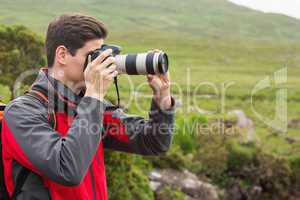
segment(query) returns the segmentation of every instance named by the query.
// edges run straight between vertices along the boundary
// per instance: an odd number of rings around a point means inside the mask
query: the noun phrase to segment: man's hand
[[[103,101],[105,95],[112,82],[114,77],[117,76],[118,72],[116,71],[115,58],[113,57],[107,57],[111,54],[112,50],[108,49],[101,53],[96,59],[91,62],[91,56],[88,57],[88,64],[86,70],[85,69],[84,74],[86,85],[86,91],[85,96],[90,96],[95,98],[101,101]]]
[[[172,104],[171,98],[170,85],[170,81],[169,72],[165,73],[167,74],[149,75],[151,74],[147,75],[147,80],[149,84],[150,87],[152,88],[153,92],[154,99],[159,106],[162,110],[170,108]],[[160,52],[160,50],[155,50],[152,52]]]

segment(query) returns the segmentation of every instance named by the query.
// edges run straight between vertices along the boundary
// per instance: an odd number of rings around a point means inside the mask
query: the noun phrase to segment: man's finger
[[[111,80],[112,79],[118,75],[118,71],[113,71],[113,72],[107,75],[107,78],[108,76]]]
[[[99,70],[100,69],[108,68],[110,65],[115,63],[115,58],[114,57],[110,57],[108,58],[100,64],[97,65],[97,69]]]
[[[86,68],[85,71],[86,71],[90,70],[91,56],[92,55],[88,55]]]
[[[147,78],[150,82],[153,78],[153,75],[152,74],[148,74],[147,77]]]
[[[91,63],[91,55],[89,55],[88,58],[88,64]]]
[[[107,57],[111,55],[112,51],[112,49],[108,49],[104,51],[103,51],[97,58],[92,61],[93,66],[94,65],[98,65],[102,63]]]
[[[111,65],[110,67],[103,69],[103,73],[105,74],[109,74],[115,71],[116,71],[116,65]]]
[[[164,74],[160,74],[159,77],[160,79],[167,83],[170,81],[169,76],[169,72],[168,72]]]

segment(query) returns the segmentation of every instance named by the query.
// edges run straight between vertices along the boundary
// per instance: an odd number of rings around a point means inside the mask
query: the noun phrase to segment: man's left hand
[[[171,107],[172,105],[170,87],[170,79],[169,72],[168,72],[164,74],[151,75],[147,75],[147,80],[149,84],[150,87],[152,88],[153,92],[154,99],[161,109],[167,109]],[[160,52],[160,50],[155,50],[152,52]]]

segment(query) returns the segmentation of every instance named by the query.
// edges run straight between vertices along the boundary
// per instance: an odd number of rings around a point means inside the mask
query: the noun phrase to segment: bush
[[[203,133],[203,131],[198,129],[199,132],[196,140],[198,144],[198,148],[195,154],[194,158],[194,162],[200,162],[202,166],[200,167],[201,171],[198,173],[204,173],[212,178],[217,178],[221,176],[226,172],[229,157],[229,153],[226,144],[226,143],[233,138],[229,135],[216,132],[214,133],[215,129],[220,130],[219,127],[214,127],[207,133]],[[217,124],[217,126],[222,126],[221,124]]]
[[[45,60],[44,51],[44,46],[43,39],[26,28],[27,27],[17,25],[19,26],[0,26],[0,83],[5,85],[9,87],[11,92],[16,79],[22,72],[33,69],[38,69],[46,64]],[[30,85],[36,77],[34,76],[30,76],[25,78],[22,84]]]
[[[7,103],[9,102],[11,97],[11,93],[8,87],[5,86],[0,84],[0,103]]]
[[[205,146],[207,147],[200,148],[195,157],[195,159],[201,163],[202,163],[202,173],[204,173],[210,177],[214,178],[220,176],[225,173],[225,172],[227,168],[228,157],[229,155],[225,145],[221,145],[217,143],[216,144],[212,144]]]
[[[296,155],[298,156],[293,156],[289,158],[290,164],[291,164],[292,174],[292,179],[293,185],[296,187],[294,187],[296,191],[300,191],[300,155]]]
[[[174,169],[181,170],[188,168],[191,166],[191,159],[188,158],[188,156],[184,155],[183,151],[181,149],[177,144],[173,144],[171,147],[171,149],[165,154],[167,155],[155,156],[146,157],[144,158],[151,162],[154,167],[163,169],[164,168],[170,168]]]
[[[194,153],[198,147],[197,145],[197,141],[198,129],[204,126],[204,127],[207,126],[207,119],[205,116],[197,114],[190,114],[188,115],[180,115],[176,117],[176,123],[174,135],[174,143],[179,145],[182,150],[185,154],[190,153]]]
[[[202,175],[204,174],[211,178],[213,182],[222,187],[230,187],[231,183],[238,183],[243,190],[248,191],[254,186],[258,186],[262,188],[262,199],[267,199],[286,198],[290,193],[292,188],[299,188],[299,184],[300,158],[298,157],[290,158],[290,161],[286,158],[266,153],[254,143],[244,143],[242,134],[237,131],[235,135],[220,134],[213,131],[208,134],[199,134],[197,140],[197,144],[199,148],[196,152],[192,162],[198,164],[198,169],[197,174]]]
[[[154,200],[154,195],[150,187],[149,181],[147,175],[150,172],[151,166],[149,163],[140,156],[136,156],[131,154],[127,154],[118,152],[105,151],[105,156],[106,170],[108,190],[108,195],[109,199],[118,200]]]
[[[263,192],[273,199],[280,199],[286,198],[289,192],[291,184],[291,180],[292,172],[288,160],[285,158],[269,154],[263,153],[258,154],[258,161],[259,165],[255,172],[251,175],[252,180],[255,184],[259,184],[263,189]]]
[[[180,189],[174,188],[174,189],[168,186],[167,186],[163,188],[158,194],[156,198],[156,200],[187,200],[187,198],[185,194],[179,190]]]
[[[244,144],[242,144],[234,140],[231,141],[227,143],[227,148],[229,152],[228,169],[230,171],[241,171],[241,169],[250,168],[251,166],[256,164],[255,159],[258,152],[258,148],[256,147],[254,143]]]
[[[236,150],[230,152],[230,157],[229,161],[227,175],[238,180],[241,184],[239,185],[243,188],[248,189],[254,186],[258,186],[262,188],[262,194],[260,199],[286,199],[290,194],[292,183],[291,181],[292,173],[288,160],[285,158],[266,153],[260,150],[259,148],[255,149],[255,146],[247,147],[234,144],[231,148]]]

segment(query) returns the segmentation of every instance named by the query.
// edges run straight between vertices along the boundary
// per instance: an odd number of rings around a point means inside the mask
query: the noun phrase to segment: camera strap
[[[114,77],[114,82],[116,90],[117,96],[117,107],[120,108],[120,95],[119,95],[118,82],[117,77],[118,76]]]

